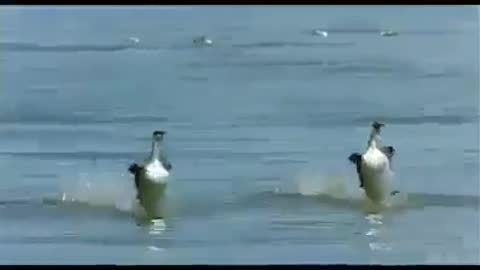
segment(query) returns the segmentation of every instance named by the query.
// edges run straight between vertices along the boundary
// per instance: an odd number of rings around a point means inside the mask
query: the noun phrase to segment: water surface
[[[146,264],[359,263],[404,264],[433,263],[480,263],[479,201],[479,33],[477,8],[458,6],[443,7],[373,6],[269,6],[219,7],[161,6],[157,7],[1,7],[0,12],[0,166],[2,177],[0,188],[0,263]],[[350,153],[364,150],[371,120],[385,121],[384,141],[397,147],[395,184],[402,193],[391,208],[375,216],[365,211],[354,168],[346,159]],[[167,129],[165,149],[175,169],[168,190],[168,213],[164,222],[138,227],[133,216],[133,179],[126,173],[130,162],[143,158],[150,148],[150,134],[155,129]],[[215,41],[212,48],[194,48],[191,43],[193,37],[205,34]],[[387,28],[400,32],[397,37],[383,38],[377,33]],[[309,35],[313,28],[328,29],[328,38]],[[127,37],[140,37],[140,43],[132,47]]]

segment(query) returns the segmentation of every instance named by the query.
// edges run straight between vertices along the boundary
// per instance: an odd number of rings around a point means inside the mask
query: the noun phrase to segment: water
[[[316,6],[172,7],[1,7],[0,168],[0,263],[162,264],[345,263],[415,264],[420,263],[480,263],[479,202],[479,33],[477,8],[461,6],[439,7],[374,7]],[[349,153],[364,150],[371,120],[385,121],[384,142],[396,146],[395,184],[402,193],[389,208],[375,215],[366,211],[354,168],[347,160]],[[147,155],[153,129],[167,129],[166,151],[175,169],[168,188],[167,213],[163,222],[138,226],[135,219],[133,180],[127,173],[128,164]],[[211,48],[192,48],[192,38],[206,33],[215,43]],[[329,38],[310,35],[312,28],[328,28]],[[377,33],[387,27],[399,32],[399,36],[386,38]],[[138,37],[141,41],[133,48],[126,38]]]

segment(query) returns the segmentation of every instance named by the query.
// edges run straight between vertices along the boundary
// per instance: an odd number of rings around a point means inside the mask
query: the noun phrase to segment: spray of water
[[[111,207],[124,212],[136,212],[135,197],[135,191],[131,179],[128,179],[129,176],[125,174],[124,175],[100,173],[82,173],[72,182],[67,182],[62,184],[61,189],[60,200],[65,203],[79,203],[88,205],[94,207]]]
[[[136,191],[133,182],[132,176],[127,174],[112,174],[95,171],[96,172],[83,173],[79,174],[77,178],[73,181],[66,182],[62,184],[59,194],[53,199],[56,203],[60,203],[64,205],[86,205],[90,207],[102,207],[114,209],[125,213],[129,213],[134,217],[138,224],[149,224],[151,223],[145,211],[136,198]],[[161,216],[165,217],[171,215],[172,209],[169,210],[166,195],[161,201]]]
[[[358,188],[358,184],[350,183],[345,175],[335,174],[325,174],[312,170],[304,171],[297,175],[294,180],[296,184],[297,190],[300,194],[307,196],[313,196],[317,195],[322,196],[328,196],[337,199],[359,199],[363,196]]]
[[[387,200],[381,203],[377,203],[373,202],[367,198],[363,189],[360,189],[358,181],[355,177],[345,173],[330,173],[326,174],[313,170],[303,171],[294,178],[295,185],[299,194],[306,196],[316,196],[320,198],[334,199],[338,202],[341,201],[345,202],[345,205],[356,205],[360,206],[368,213],[377,213],[382,211],[401,208],[406,206],[408,201],[408,197],[406,193],[399,193],[393,196],[388,196]]]

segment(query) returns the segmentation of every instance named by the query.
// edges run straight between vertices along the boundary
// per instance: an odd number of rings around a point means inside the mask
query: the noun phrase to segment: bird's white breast
[[[370,148],[365,154],[363,157],[366,166],[371,170],[379,171],[381,170],[383,171],[388,164],[388,159],[381,151],[376,148]]]
[[[384,200],[387,193],[388,186],[389,172],[388,158],[379,150],[375,148],[370,148],[367,152],[363,157],[362,168],[362,173],[365,181],[364,186],[367,195],[371,200],[379,202]]]
[[[166,183],[166,179],[169,175],[169,173],[158,160],[155,160],[147,165],[145,168],[145,177],[149,180],[156,183]]]

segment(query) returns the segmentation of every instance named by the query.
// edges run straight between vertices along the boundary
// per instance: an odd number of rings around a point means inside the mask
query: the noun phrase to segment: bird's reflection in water
[[[370,250],[375,252],[376,251],[388,251],[392,250],[392,247],[382,239],[383,233],[382,233],[385,228],[384,225],[384,217],[380,214],[369,214],[364,218],[368,221],[369,227],[368,225],[368,230],[365,234],[368,240],[368,245]]]
[[[153,219],[155,220],[151,220],[149,227],[149,234],[152,235],[160,235],[164,233],[166,229],[166,225],[163,219]]]
[[[156,218],[152,218],[140,207],[136,207],[136,208],[133,215],[135,220],[136,224],[144,229],[146,229],[149,235],[155,236],[159,236],[161,235],[166,231],[167,227],[165,220],[163,216],[160,216]]]

